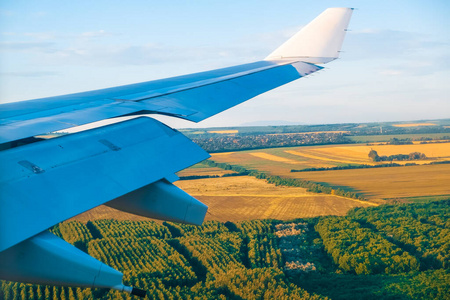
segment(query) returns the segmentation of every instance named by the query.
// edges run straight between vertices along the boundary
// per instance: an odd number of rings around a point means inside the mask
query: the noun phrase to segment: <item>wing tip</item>
[[[305,62],[322,64],[327,63],[338,58],[339,54],[348,26],[354,8],[340,7],[335,8],[328,8],[293,36],[264,59],[269,61],[276,60],[297,59]]]

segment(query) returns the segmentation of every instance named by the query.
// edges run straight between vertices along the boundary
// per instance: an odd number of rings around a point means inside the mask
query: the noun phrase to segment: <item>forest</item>
[[[167,222],[98,220],[82,223],[78,221],[66,221],[52,228],[52,232],[92,256],[124,273],[124,282],[148,291],[148,299],[424,299],[450,299],[450,199],[425,203],[387,205],[367,208],[355,208],[343,217],[329,216],[288,221],[268,220],[254,220],[224,223],[210,220],[200,227]],[[66,288],[0,281],[0,299],[10,300],[23,299],[134,299],[130,296],[113,290]]]

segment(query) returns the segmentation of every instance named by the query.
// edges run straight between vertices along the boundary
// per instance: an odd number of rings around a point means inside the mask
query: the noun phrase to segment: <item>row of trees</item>
[[[423,153],[418,152],[414,152],[407,154],[398,154],[387,156],[379,156],[377,152],[378,151],[376,151],[372,149],[369,153],[368,156],[370,158],[375,162],[386,161],[403,161],[408,160],[406,161],[413,160],[417,160],[426,159],[426,155]]]
[[[125,280],[129,281],[131,277],[135,277],[141,274],[145,274],[153,278],[159,278],[166,284],[172,286],[187,284],[196,282],[197,278],[191,267],[185,258],[164,240],[152,237],[144,238],[111,238],[92,240],[89,244],[89,254],[108,265],[124,273]]]
[[[398,205],[396,206],[384,206],[362,210],[357,208],[349,213],[349,217],[371,226],[387,237],[397,241],[400,245],[411,253],[415,253],[422,263],[422,269],[437,268],[442,268],[450,269],[450,231],[448,219],[449,215],[450,200],[445,200],[429,204]]]
[[[228,228],[222,222],[214,221],[209,221],[200,226],[190,225],[178,223],[168,222],[163,222],[163,225],[168,228],[171,233],[172,233],[173,237],[184,237],[192,235],[203,236],[208,236],[212,237],[219,233],[229,232]]]
[[[388,164],[371,165],[363,164],[351,164],[332,167],[323,167],[313,168],[295,169],[291,169],[290,173],[291,172],[301,172],[320,171],[338,170],[355,169],[361,169],[374,168],[395,167],[408,166],[417,165],[414,163],[399,164],[395,163],[390,163]]]
[[[325,217],[287,222],[275,220],[257,220],[225,223],[210,221],[199,227],[172,223],[159,224],[151,221],[136,222],[104,220],[85,224],[78,222],[65,222],[54,228],[53,232],[73,243],[87,242],[86,248],[89,254],[123,272],[125,284],[132,285],[147,290],[150,299],[321,299],[325,296],[348,298],[356,287],[361,289],[361,297],[374,298],[405,299],[426,298],[445,299],[450,293],[450,271],[447,264],[449,232],[450,200],[426,204],[385,206],[355,209],[346,217]],[[25,299],[43,300],[68,299],[133,299],[129,295],[112,290],[68,288],[22,284],[0,280],[0,299],[10,300]],[[440,263],[428,265],[423,263],[425,257],[432,257]],[[328,262],[325,266],[326,260],[333,260],[336,265]],[[418,260],[422,262],[420,271]]]
[[[135,221],[125,220],[121,221],[115,220],[108,219],[104,220],[97,220],[90,222],[88,222],[86,226],[91,229],[91,232],[98,232],[97,235],[100,234],[99,238],[106,237],[110,238],[115,237],[121,238],[126,237],[132,237],[136,238],[143,237],[148,237],[150,236],[164,239],[169,238],[172,236],[168,228],[162,225],[155,222],[141,221]]]
[[[380,273],[393,274],[419,270],[419,264],[416,258],[411,255],[378,234],[367,228],[361,227],[359,223],[343,217],[329,217],[320,220],[315,227],[322,239],[326,250],[332,257],[335,263],[345,272],[353,272],[357,274],[375,274]]]

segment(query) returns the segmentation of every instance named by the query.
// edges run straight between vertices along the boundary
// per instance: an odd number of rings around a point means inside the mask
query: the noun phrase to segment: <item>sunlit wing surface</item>
[[[265,92],[322,69],[317,65],[337,59],[352,12],[350,8],[330,8],[323,13],[262,61],[212,71],[76,94],[5,104],[0,106],[0,178],[0,278],[33,283],[91,287],[113,288],[142,295],[142,291],[121,284],[122,274],[99,262],[46,231],[54,225],[102,204],[132,213],[154,218],[199,225],[203,222],[208,207],[171,184],[177,179],[175,173],[209,157],[207,153],[180,133],[151,118],[143,117],[56,138],[44,140],[36,139],[37,135],[115,117],[153,113],[171,116],[198,122]],[[48,262],[44,271],[43,262]]]
[[[76,94],[6,104],[2,105],[0,114],[2,130],[0,137],[0,144],[31,137],[33,136],[109,118],[135,114],[158,113],[198,122],[267,91],[321,69],[321,67],[307,63],[292,61],[262,61],[254,63],[178,77]]]

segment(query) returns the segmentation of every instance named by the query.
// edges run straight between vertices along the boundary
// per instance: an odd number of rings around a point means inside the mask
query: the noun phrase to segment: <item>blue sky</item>
[[[267,1],[263,0],[255,1],[65,1],[43,0],[37,1],[5,0],[0,5],[0,102],[9,102],[97,89],[202,71],[260,60],[328,7],[355,7],[348,34],[344,43],[341,59],[327,64],[325,70],[308,78],[299,80],[260,96],[200,123],[200,127],[246,125],[258,123],[273,124],[284,122],[310,124],[391,121],[444,118],[450,118],[450,1],[441,0],[421,1]],[[180,127],[194,127],[194,123],[183,121],[168,121],[169,125]]]

